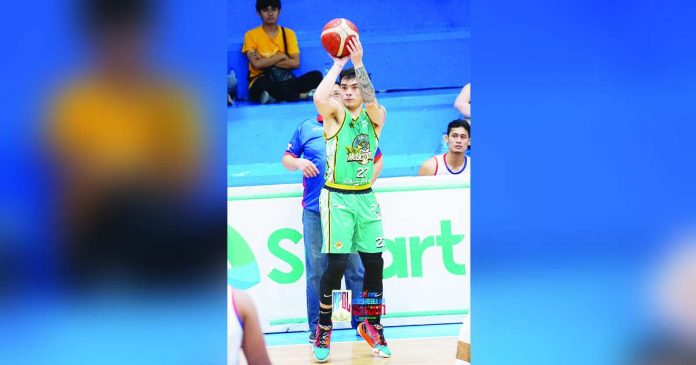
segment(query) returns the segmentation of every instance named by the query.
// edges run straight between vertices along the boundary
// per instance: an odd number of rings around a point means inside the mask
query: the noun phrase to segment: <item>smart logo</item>
[[[426,251],[440,251],[444,268],[450,273],[456,275],[466,275],[465,264],[456,262],[454,255],[455,246],[463,243],[464,235],[452,233],[451,220],[446,220],[440,221],[439,234],[423,237],[416,236],[406,237],[397,237],[393,239],[384,239],[383,243],[386,249],[385,254],[391,254],[391,263],[384,268],[384,279],[394,278],[423,277],[423,256]],[[255,257],[248,244],[236,230],[228,226],[228,281],[232,286],[242,289],[250,288],[260,282],[259,267]],[[301,279],[305,269],[303,259],[282,247],[281,243],[287,240],[294,244],[299,244],[302,238],[302,234],[293,228],[282,228],[275,231],[268,237],[267,248],[272,255],[289,266],[289,271],[282,271],[277,268],[273,268],[267,273],[268,278],[279,284],[291,284]]]

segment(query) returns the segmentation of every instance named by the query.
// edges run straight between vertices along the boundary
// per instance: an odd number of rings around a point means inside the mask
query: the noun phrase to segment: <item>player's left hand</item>
[[[347,45],[352,63],[356,67],[362,66],[363,50],[359,37],[353,37],[348,43]]]
[[[345,56],[340,58],[327,53],[332,59],[333,60],[335,65],[337,65],[342,69],[348,61],[349,60],[349,56]]]

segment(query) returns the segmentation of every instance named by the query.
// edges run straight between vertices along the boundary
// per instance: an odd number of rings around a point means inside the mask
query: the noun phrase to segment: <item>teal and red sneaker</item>
[[[327,326],[317,325],[316,336],[313,345],[313,354],[316,361],[322,363],[328,361],[330,353],[330,341],[332,326]]]
[[[371,325],[366,318],[363,322],[358,325],[358,331],[363,339],[369,344],[375,354],[388,359],[392,354],[384,337],[382,324]]]

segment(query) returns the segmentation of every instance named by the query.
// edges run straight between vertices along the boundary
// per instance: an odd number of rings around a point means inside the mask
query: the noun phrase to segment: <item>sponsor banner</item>
[[[384,230],[384,311],[383,324],[392,325],[461,322],[469,308],[470,210],[469,185],[453,177],[428,177],[382,178],[373,186],[381,211]],[[256,303],[264,332],[272,332],[307,329],[307,316],[301,196],[303,187],[299,184],[228,188],[228,281],[231,285],[246,290]]]

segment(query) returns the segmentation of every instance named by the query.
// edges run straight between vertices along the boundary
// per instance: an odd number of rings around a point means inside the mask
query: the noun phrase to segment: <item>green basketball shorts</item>
[[[348,253],[355,252],[376,253],[383,252],[385,247],[380,207],[371,189],[363,192],[343,192],[325,188],[321,189],[320,200],[320,209],[323,240],[322,253]]]

